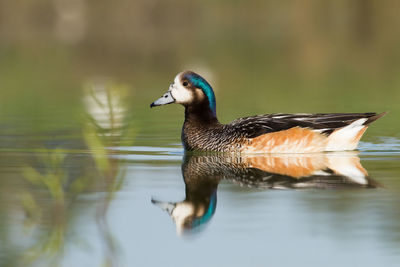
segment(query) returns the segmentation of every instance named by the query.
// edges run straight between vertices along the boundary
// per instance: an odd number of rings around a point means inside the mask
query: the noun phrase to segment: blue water
[[[2,198],[0,206],[2,210],[0,231],[4,245],[0,257],[2,265],[24,266],[28,263],[39,266],[101,266],[105,264],[112,266],[335,266],[397,266],[399,261],[400,228],[398,203],[400,198],[399,164],[400,156],[400,142],[392,138],[382,138],[379,144],[361,143],[359,152],[348,155],[333,155],[332,157],[358,157],[372,180],[371,185],[358,184],[351,180],[325,184],[325,178],[298,183],[296,179],[277,178],[272,187],[269,182],[258,180],[251,185],[241,180],[243,173],[227,177],[217,182],[217,203],[210,220],[205,220],[202,225],[181,231],[168,212],[153,204],[152,199],[172,203],[180,203],[185,199],[187,186],[184,181],[181,167],[184,155],[180,144],[173,144],[169,147],[148,147],[142,146],[108,147],[106,157],[115,172],[111,176],[104,175],[90,158],[90,151],[76,150],[68,152],[57,150],[18,152],[3,152],[0,168],[3,186]],[[57,192],[44,182],[33,181],[26,173],[28,165],[43,175],[47,173],[63,173],[64,197],[57,196]],[[215,164],[232,164],[233,159],[208,158],[200,155],[192,163],[196,166],[206,160],[205,175],[200,179],[219,179],[219,174],[211,173],[207,168]],[[77,181],[86,180],[84,173],[98,173],[96,180],[80,190]],[[207,192],[199,191],[194,182],[195,191],[207,197]],[[52,163],[42,163],[50,157]],[[18,178],[22,173],[26,174],[25,179]],[[28,202],[29,198],[35,199],[34,204]],[[57,157],[63,164],[57,164]],[[209,202],[205,201],[205,211]]]

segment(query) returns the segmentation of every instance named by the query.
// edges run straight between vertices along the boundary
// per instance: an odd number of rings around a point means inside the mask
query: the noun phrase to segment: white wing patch
[[[333,151],[354,150],[357,146],[359,140],[357,137],[362,130],[366,127],[364,124],[367,120],[367,118],[363,118],[355,121],[347,126],[344,127],[333,132],[328,138],[328,143],[326,147],[326,151]]]

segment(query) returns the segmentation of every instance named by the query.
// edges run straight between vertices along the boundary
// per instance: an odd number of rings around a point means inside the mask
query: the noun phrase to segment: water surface
[[[179,142],[167,142],[168,138],[176,140],[174,133],[164,132],[156,135],[165,135],[166,145],[157,146],[157,137],[132,132],[126,124],[118,124],[118,111],[113,116],[114,125],[104,124],[110,117],[99,117],[89,108],[82,124],[67,131],[61,127],[28,131],[27,121],[2,127],[2,148],[0,161],[1,191],[0,237],[2,244],[0,263],[9,266],[103,266],[287,266],[295,265],[302,266],[396,266],[399,260],[400,229],[398,204],[400,196],[399,167],[400,141],[393,137],[379,137],[376,143],[362,141],[359,151],[310,155],[254,155],[242,156],[185,154]],[[148,146],[129,144],[133,137],[155,145]]]

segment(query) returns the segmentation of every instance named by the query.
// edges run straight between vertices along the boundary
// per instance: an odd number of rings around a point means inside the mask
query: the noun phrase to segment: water
[[[1,194],[0,236],[2,243],[0,262],[6,266],[162,266],[290,266],[295,264],[299,266],[397,266],[399,259],[400,230],[398,205],[400,190],[399,174],[400,144],[397,138],[378,138],[378,143],[362,142],[358,152],[297,155],[229,157],[225,155],[185,155],[179,143],[170,143],[166,146],[117,145],[122,138],[118,130],[100,130],[86,126],[81,134],[77,131],[58,137],[48,131],[39,135],[29,134],[8,136],[8,143],[4,142],[0,160]],[[25,149],[20,146],[21,140],[25,140]],[[150,139],[138,134],[137,139]]]
[[[131,102],[125,101],[126,89],[100,82],[84,88],[82,95],[74,96],[82,101],[71,102],[59,109],[52,109],[58,101],[46,103],[47,109],[40,108],[43,103],[32,104],[35,108],[4,112],[0,126],[0,210],[0,264],[6,266],[271,266],[398,266],[399,256],[400,229],[398,203],[400,196],[400,142],[396,135],[383,136],[379,134],[396,116],[374,123],[359,146],[359,151],[336,153],[293,155],[263,155],[185,154],[179,140],[181,111],[177,105],[154,111],[143,107],[144,98],[134,101],[134,108],[130,111]],[[240,108],[244,113],[257,111],[245,105]]]
[[[0,99],[2,110],[0,124],[0,241],[0,266],[275,266],[378,266],[397,266],[399,261],[400,229],[398,203],[400,196],[400,146],[397,119],[399,112],[393,105],[394,111],[371,125],[357,152],[300,155],[248,155],[242,156],[185,154],[179,140],[183,114],[180,106],[172,105],[150,110],[148,105],[164,91],[144,93],[98,78],[67,96],[47,95],[39,90],[40,96],[30,102],[28,91],[21,90],[20,97]],[[219,116],[223,123],[236,117],[268,112],[272,108],[251,104],[245,101],[235,106],[242,97],[236,95],[225,95]],[[291,110],[315,112],[323,110],[323,102],[305,110],[300,100],[297,104],[283,102],[275,104],[273,112]],[[377,107],[377,111],[386,110],[384,103]]]
[[[369,154],[378,149],[376,145],[363,143],[362,146],[371,148],[360,153],[361,162],[366,165],[370,175],[379,184],[374,187],[351,185],[331,186],[327,191],[322,179],[319,186],[294,190],[264,190],[239,186],[237,181],[221,181],[218,186],[216,211],[210,220],[202,228],[189,233],[181,233],[174,224],[168,215],[150,204],[150,197],[175,202],[180,202],[185,199],[185,186],[181,173],[179,161],[155,168],[150,164],[132,164],[131,170],[135,177],[139,177],[136,186],[147,189],[148,193],[138,193],[138,202],[129,207],[133,210],[143,210],[142,214],[132,215],[129,223],[120,223],[120,229],[134,224],[144,226],[126,231],[119,230],[123,236],[137,237],[141,242],[123,243],[135,252],[126,261],[139,265],[157,266],[161,263],[167,266],[263,266],[267,264],[274,266],[289,266],[294,264],[302,266],[377,266],[383,264],[387,266],[396,266],[398,262],[398,249],[399,233],[397,218],[399,214],[397,207],[399,189],[396,170],[385,170],[385,166],[396,165],[399,159],[396,151],[383,151],[381,158],[372,158]],[[176,151],[167,149],[154,154],[166,163],[162,155],[170,153],[172,162]],[[153,180],[147,179],[149,172]],[[143,206],[137,205],[140,201]]]

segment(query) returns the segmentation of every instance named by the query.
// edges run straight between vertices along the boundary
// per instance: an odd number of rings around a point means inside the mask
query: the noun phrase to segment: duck
[[[277,113],[245,117],[237,119],[227,124],[219,123],[216,112],[216,98],[212,87],[203,77],[192,71],[185,71],[177,74],[164,95],[149,105],[152,107],[175,103],[183,105],[185,109],[185,117],[181,134],[181,138],[185,151],[205,151],[251,153],[308,153],[355,150],[362,136],[370,124],[386,114],[385,112],[379,114],[375,112],[359,113],[319,113],[315,114],[303,113],[290,114],[282,113]]]

